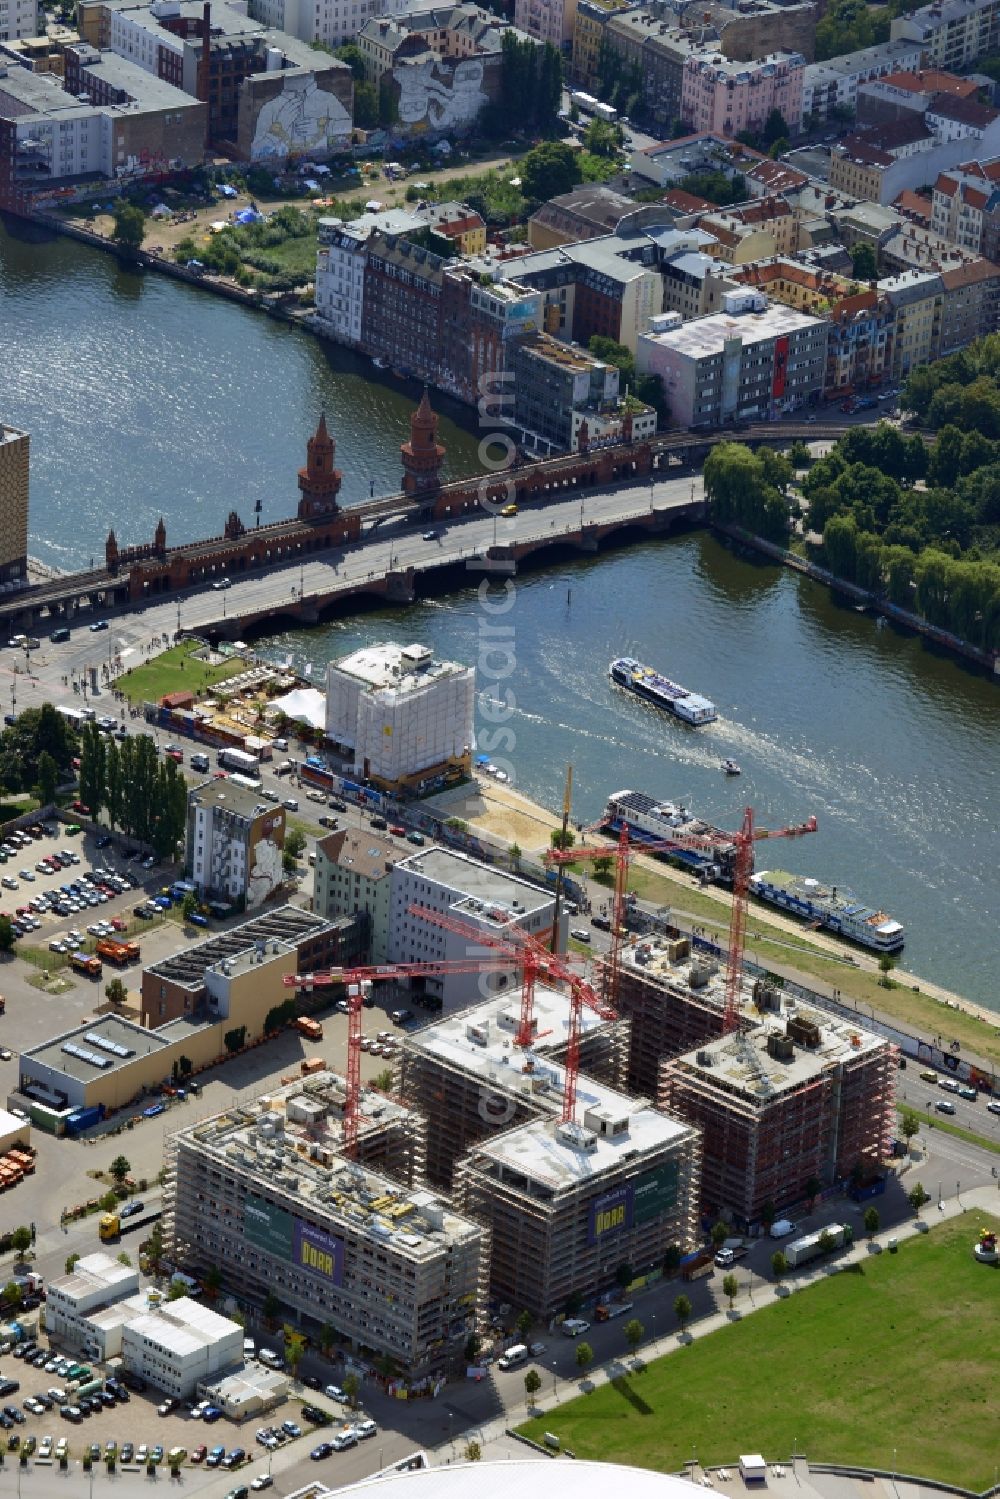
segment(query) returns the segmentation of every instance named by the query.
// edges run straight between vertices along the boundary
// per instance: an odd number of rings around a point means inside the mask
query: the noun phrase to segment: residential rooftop
[[[719,312],[690,320],[678,328],[642,335],[651,342],[670,347],[691,358],[705,358],[722,353],[728,340],[739,337],[744,346],[786,336],[792,333],[822,326],[822,320],[780,303],[772,303],[760,312],[749,311],[738,313]]]
[[[201,782],[190,790],[188,800],[190,806],[197,806],[222,813],[227,813],[250,820],[261,814],[270,812],[280,816],[280,808],[269,802],[261,796],[260,790],[232,782],[230,778],[218,779],[212,777]]]

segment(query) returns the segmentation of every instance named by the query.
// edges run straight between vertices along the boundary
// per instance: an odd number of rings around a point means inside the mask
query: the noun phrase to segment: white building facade
[[[192,1395],[200,1383],[243,1364],[243,1327],[185,1296],[136,1316],[123,1330],[121,1355],[124,1367],[144,1378],[156,1388],[179,1399]]]
[[[39,8],[35,0],[0,0],[0,41],[11,41],[33,36],[44,30],[44,21],[39,22]]]
[[[475,687],[473,669],[451,662],[437,662],[425,646],[388,643],[365,648],[329,665],[327,687],[327,737],[353,756],[355,774],[389,790],[414,785],[456,768],[466,774],[471,763]]]
[[[381,214],[370,214],[361,219],[347,222],[332,218],[321,218],[318,227],[319,244],[315,280],[315,302],[319,331],[341,343],[354,347],[360,345],[364,298],[365,268],[368,256],[367,242],[376,230],[399,234],[420,227],[423,222],[417,215],[403,210],[391,210]]]

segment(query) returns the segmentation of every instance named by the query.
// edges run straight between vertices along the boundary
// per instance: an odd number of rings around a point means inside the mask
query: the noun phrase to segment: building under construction
[[[630,1026],[629,1062],[627,1079],[629,1091],[655,1098],[659,1095],[661,1063],[722,1035],[725,1003],[724,972],[716,958],[693,949],[689,937],[680,936],[663,939],[643,939],[624,949],[615,1007]]]
[[[621,1022],[608,1023],[585,1008],[581,1014],[580,1068],[576,1086],[576,1123],[564,1122],[565,1070],[563,1063],[572,1012],[569,996],[539,984],[533,1010],[536,1045],[524,1051],[515,1045],[519,1014],[517,996],[497,997],[415,1033],[404,1044],[403,1085],[407,1103],[429,1116],[428,1165],[431,1178],[452,1182],[456,1208],[488,1226],[492,1244],[490,1283],[494,1295],[543,1319],[561,1311],[572,1294],[588,1298],[614,1287],[616,1268],[627,1262],[636,1274],[659,1270],[670,1247],[688,1248],[695,1241],[700,1143],[697,1130],[660,1112],[644,1099],[629,1098],[605,1079],[622,1070]]]
[[[659,1097],[661,1108],[698,1126],[703,1134],[701,1197],[703,1211],[713,1217],[724,1216],[745,1230],[763,1221],[768,1206],[776,1210],[812,1195],[811,1180],[826,1186],[850,1176],[859,1164],[869,1168],[889,1158],[893,1133],[896,1061],[895,1048],[886,1040],[760,983],[756,988],[757,1020],[745,1028],[664,1063]]]
[[[340,1150],[345,1086],[341,1078],[323,1070],[175,1133],[167,1147],[168,1180],[164,1195],[164,1237],[176,1261],[205,1272],[218,1266],[226,1290],[260,1310],[270,1292],[280,1299],[284,1316],[315,1338],[325,1323],[362,1356],[390,1358],[401,1374],[414,1381],[457,1367],[487,1292],[488,1232],[421,1185],[427,1123],[380,1094],[362,1092],[356,1158],[348,1161]]]
[[[535,987],[532,1011],[533,1045],[523,1050],[515,1044],[520,1020],[521,993],[516,988],[404,1036],[401,1058],[400,1095],[414,1112],[433,1123],[427,1137],[427,1181],[443,1188],[451,1187],[455,1165],[471,1146],[529,1120],[558,1114],[561,1107],[561,1072],[552,1065],[564,1059],[568,1039],[570,1003],[566,994],[539,983]],[[623,1022],[608,1022],[587,1008],[580,1014],[580,1068],[591,1077],[620,1086],[627,1066],[628,1033]]]

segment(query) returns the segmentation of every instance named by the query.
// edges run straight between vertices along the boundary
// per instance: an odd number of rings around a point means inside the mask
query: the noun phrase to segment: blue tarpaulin
[[[237,211],[234,217],[236,222],[242,225],[254,223],[262,221],[264,216],[260,213],[248,207],[242,210]]]

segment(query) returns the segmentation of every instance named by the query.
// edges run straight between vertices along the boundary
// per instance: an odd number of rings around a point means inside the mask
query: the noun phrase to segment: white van
[[[515,1368],[527,1361],[529,1357],[529,1348],[523,1344],[517,1344],[507,1349],[498,1359],[498,1368],[504,1372]]]

